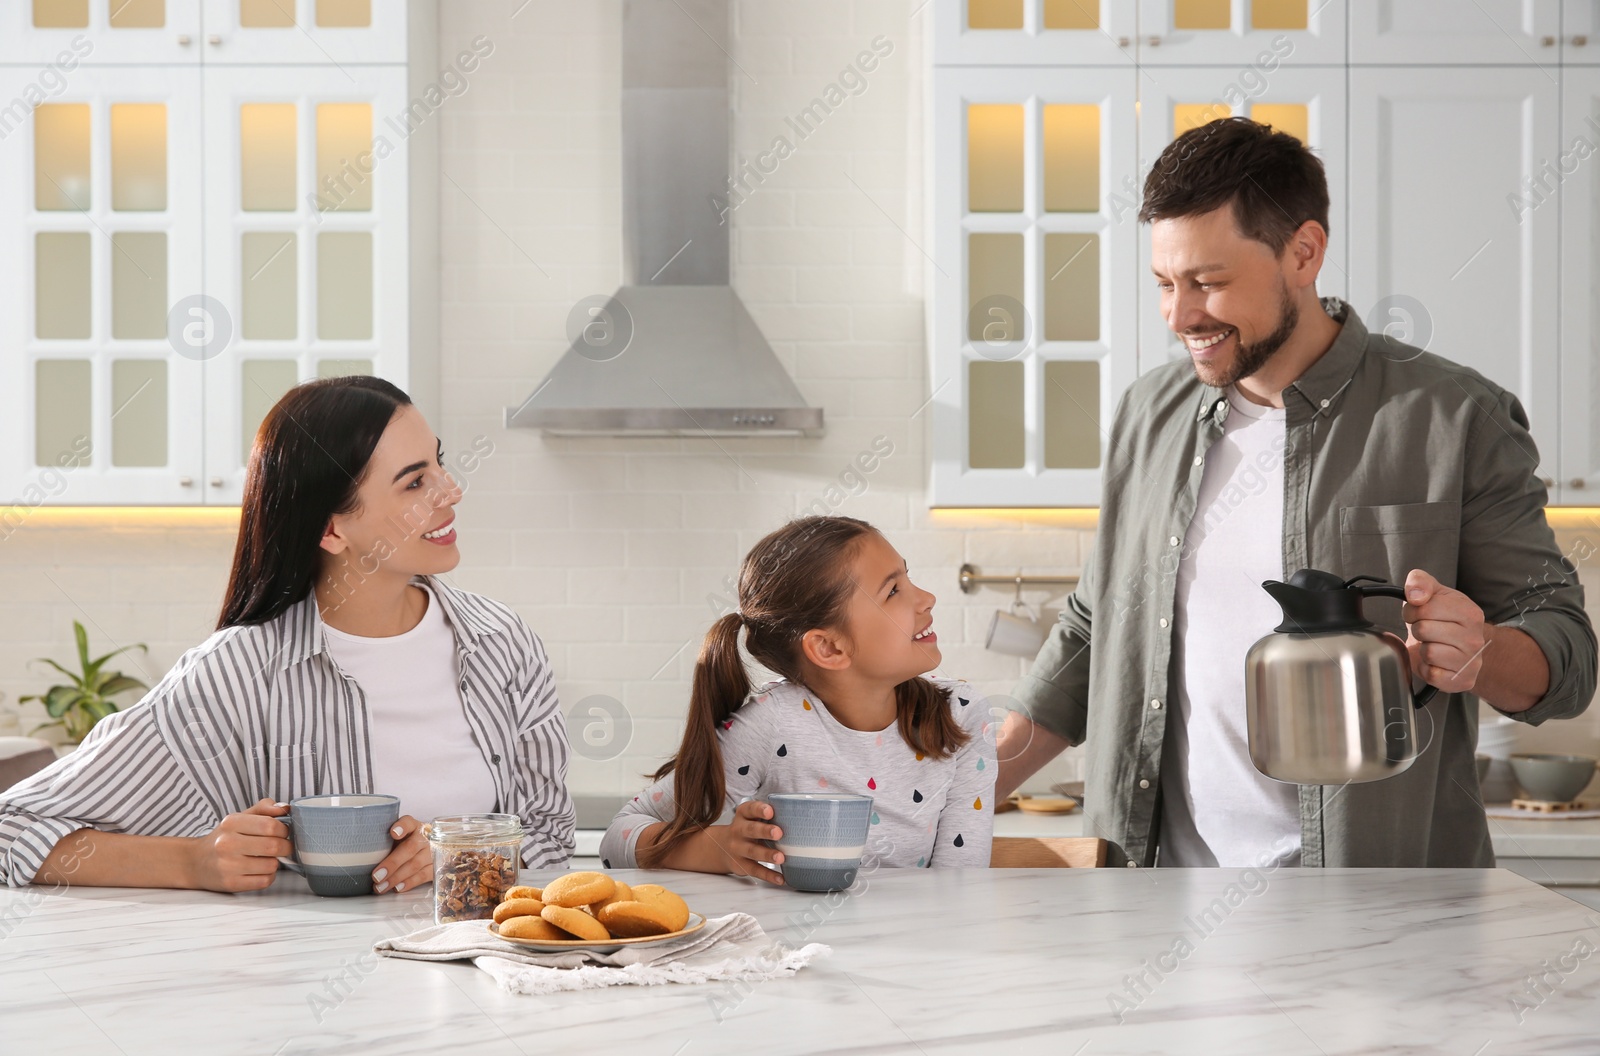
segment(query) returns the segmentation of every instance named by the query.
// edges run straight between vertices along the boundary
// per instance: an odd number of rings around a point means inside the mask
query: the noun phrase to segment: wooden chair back
[[[1101,838],[1087,837],[995,837],[992,842],[991,868],[1096,868],[1105,866],[1107,855],[1107,841]]]

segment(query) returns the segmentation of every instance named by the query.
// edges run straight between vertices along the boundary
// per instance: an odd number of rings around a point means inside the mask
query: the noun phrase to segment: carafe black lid
[[[1362,603],[1364,597],[1375,595],[1400,598],[1404,596],[1401,589],[1372,576],[1358,576],[1347,580],[1328,572],[1315,569],[1302,569],[1291,575],[1288,582],[1266,581],[1261,585],[1281,605],[1284,620],[1274,630],[1281,633],[1314,633],[1332,631],[1372,629],[1374,625],[1363,616]],[[1358,585],[1363,581],[1372,581],[1370,586]]]

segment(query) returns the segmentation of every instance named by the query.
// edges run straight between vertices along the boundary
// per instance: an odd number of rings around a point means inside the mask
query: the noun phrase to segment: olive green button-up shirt
[[[1540,646],[1550,666],[1549,689],[1538,705],[1513,717],[1531,723],[1577,715],[1587,707],[1596,685],[1596,641],[1573,565],[1562,556],[1543,513],[1547,492],[1535,475],[1538,456],[1517,398],[1469,368],[1369,332],[1348,305],[1330,297],[1323,305],[1343,329],[1328,351],[1285,391],[1283,578],[1306,566],[1344,576],[1377,575],[1399,585],[1414,567],[1469,595],[1491,623],[1520,628]],[[1096,542],[1081,579],[1033,666],[1017,688],[1018,710],[1059,736],[1085,745],[1087,831],[1110,840],[1113,864],[1154,865],[1160,824],[1160,767],[1170,708],[1174,601],[1180,560],[1209,449],[1222,435],[1228,404],[1223,391],[1200,383],[1188,362],[1175,362],[1139,378],[1122,397],[1112,426]],[[1471,694],[1441,694],[1417,714],[1420,755],[1404,773],[1374,783],[1299,787],[1304,866],[1493,866],[1494,860],[1474,766],[1478,702]],[[1369,599],[1364,608],[1372,622],[1405,637],[1399,600]]]

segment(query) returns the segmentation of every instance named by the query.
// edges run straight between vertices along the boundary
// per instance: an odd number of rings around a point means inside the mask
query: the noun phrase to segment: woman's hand
[[[431,846],[422,831],[421,822],[409,815],[402,815],[390,829],[390,834],[396,841],[389,855],[385,857],[373,871],[374,891],[381,894],[391,890],[402,892],[433,880],[433,858]]]
[[[207,835],[194,840],[189,849],[188,871],[192,887],[221,892],[234,892],[264,889],[272,883],[279,865],[278,858],[292,853],[287,827],[276,819],[288,813],[289,808],[264,797],[245,811],[228,815]]]
[[[761,841],[780,839],[782,831],[770,822],[774,812],[768,803],[752,800],[737,805],[733,821],[725,825],[708,826],[699,836],[699,840],[715,857],[717,871],[757,877],[777,886],[784,885],[781,873],[765,867],[762,863],[781,864],[784,859],[783,853]]]

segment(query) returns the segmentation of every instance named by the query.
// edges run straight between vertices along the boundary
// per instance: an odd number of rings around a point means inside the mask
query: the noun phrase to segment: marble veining
[[[297,876],[284,875],[266,892],[233,896],[179,891],[0,889],[0,1053],[160,1053],[505,1053],[1006,1053],[1436,1054],[1585,1053],[1600,1051],[1600,915],[1504,870],[894,870],[866,874],[849,896],[808,895],[729,877],[656,873],[702,913],[751,912],[776,939],[827,942],[835,952],[790,979],[753,984],[623,988],[538,997],[505,994],[472,966],[376,958],[371,943],[430,922],[431,893],[319,900]],[[553,874],[524,873],[535,884]]]

